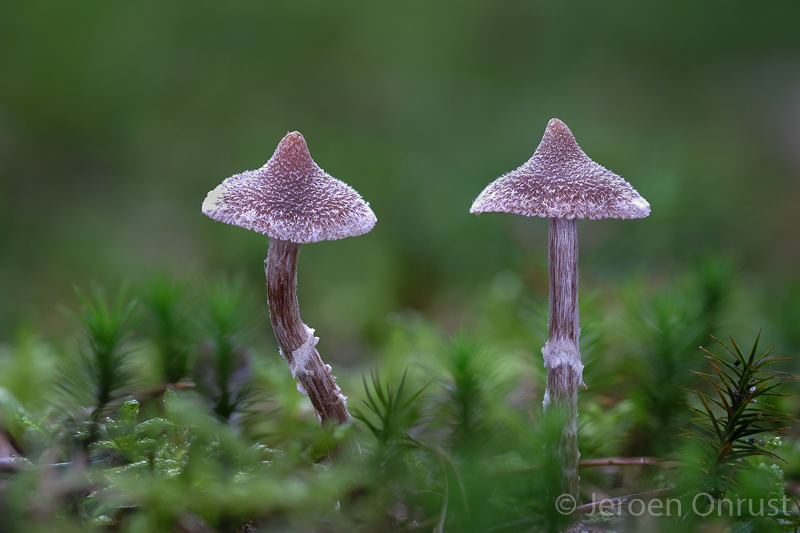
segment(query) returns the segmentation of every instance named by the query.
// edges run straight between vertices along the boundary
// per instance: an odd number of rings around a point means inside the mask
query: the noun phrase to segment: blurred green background
[[[199,212],[204,195],[229,175],[263,166],[286,131],[301,130],[318,165],[361,192],[379,217],[374,231],[362,237],[304,246],[299,265],[299,297],[304,320],[318,331],[333,361],[369,360],[371,351],[382,345],[398,312],[410,309],[422,312],[447,332],[470,322],[486,309],[475,303],[488,290],[547,298],[546,221],[509,215],[469,216],[470,203],[489,182],[529,159],[551,117],[565,120],[588,155],[625,178],[652,204],[652,216],[642,220],[581,222],[581,294],[591,294],[636,278],[657,284],[701,254],[718,253],[734,259],[760,312],[781,315],[741,333],[748,339],[764,324],[766,341],[800,350],[796,318],[800,317],[800,2],[758,2],[465,0],[228,2],[143,0],[138,2],[5,0],[0,3],[0,341],[25,322],[56,336],[64,333],[56,303],[75,304],[73,288],[97,280],[112,287],[159,272],[204,283],[222,274],[241,274],[266,310],[263,266],[268,240],[257,233],[211,221]]]

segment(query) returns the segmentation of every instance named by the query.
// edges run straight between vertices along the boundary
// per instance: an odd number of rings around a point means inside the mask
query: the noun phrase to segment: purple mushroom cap
[[[540,144],[531,158],[517,169],[502,176],[487,186],[473,203],[470,212],[476,214],[488,212],[501,212],[548,218],[587,218],[591,219],[610,218],[643,218],[650,214],[650,204],[624,179],[591,160],[581,149],[566,124],[555,118],[550,120]]]
[[[375,226],[376,218],[369,206],[353,188],[324,172],[312,159],[303,136],[298,132],[290,132],[282,139],[271,158],[263,167],[229,177],[208,194],[202,205],[203,213],[215,220],[253,230],[271,237],[297,243],[308,243],[326,240],[334,240],[367,233]]]

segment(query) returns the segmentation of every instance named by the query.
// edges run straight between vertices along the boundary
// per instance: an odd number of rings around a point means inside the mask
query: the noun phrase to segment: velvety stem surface
[[[578,466],[579,456],[577,433],[577,404],[578,388],[582,383],[582,368],[579,350],[578,267],[577,219],[549,218],[549,339],[543,350],[545,365],[548,370],[544,409],[558,409],[565,422],[558,453],[562,463],[562,492],[578,497],[579,487]]]
[[[271,320],[274,332],[283,355],[287,360],[291,368],[295,368],[295,353],[309,340],[309,334],[300,317],[299,309],[296,293],[296,268],[300,245],[287,241],[271,238],[266,266],[267,285]],[[334,420],[341,423],[347,422],[351,418],[342,395],[332,376],[316,350],[312,348],[314,353],[301,363],[302,369],[295,374],[300,386],[306,391],[315,409],[319,421]]]

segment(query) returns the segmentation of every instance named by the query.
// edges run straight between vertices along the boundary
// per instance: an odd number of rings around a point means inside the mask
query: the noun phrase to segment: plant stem
[[[681,465],[681,463],[674,461],[667,461],[654,457],[611,457],[609,458],[593,459],[580,461],[579,466],[582,468],[587,468],[607,466],[635,466],[648,465],[657,466],[663,469],[670,469]]]
[[[573,495],[577,499],[579,495],[577,423],[577,402],[578,388],[583,382],[578,340],[580,334],[578,303],[578,252],[577,223],[576,219],[550,218],[549,229],[549,339],[542,350],[545,366],[548,370],[545,396],[543,404],[546,412],[551,405],[558,410],[565,423],[557,452],[562,464],[562,493]]]
[[[271,237],[266,265],[267,284],[271,323],[282,354],[289,364],[293,376],[297,378],[299,391],[309,396],[319,421],[333,420],[340,423],[348,422],[351,417],[346,406],[346,401],[330,372],[330,366],[324,364],[314,346],[318,340],[313,333],[301,320],[296,293],[296,268],[300,245]]]

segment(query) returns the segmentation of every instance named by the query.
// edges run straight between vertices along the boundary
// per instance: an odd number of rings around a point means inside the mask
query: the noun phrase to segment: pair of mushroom
[[[309,396],[319,421],[332,420],[344,423],[350,419],[345,398],[315,347],[319,339],[300,318],[296,294],[296,266],[300,244],[360,235],[370,231],[377,220],[369,206],[354,189],[324,172],[312,159],[302,134],[293,131],[282,139],[271,159],[260,169],[232,176],[208,194],[203,204],[203,213],[216,220],[257,231],[270,237],[266,271],[271,320],[281,353],[286,360],[300,392]],[[625,180],[591,160],[580,148],[568,127],[558,119],[551,119],[534,156],[522,166],[491,183],[477,198],[470,209],[470,213],[501,212],[549,218],[549,338],[542,350],[547,374],[544,409],[555,406],[562,412],[566,422],[558,452],[562,462],[564,491],[577,496],[578,479],[577,412],[577,388],[583,384],[578,339],[578,269],[577,218],[640,218],[649,215],[650,206]]]

